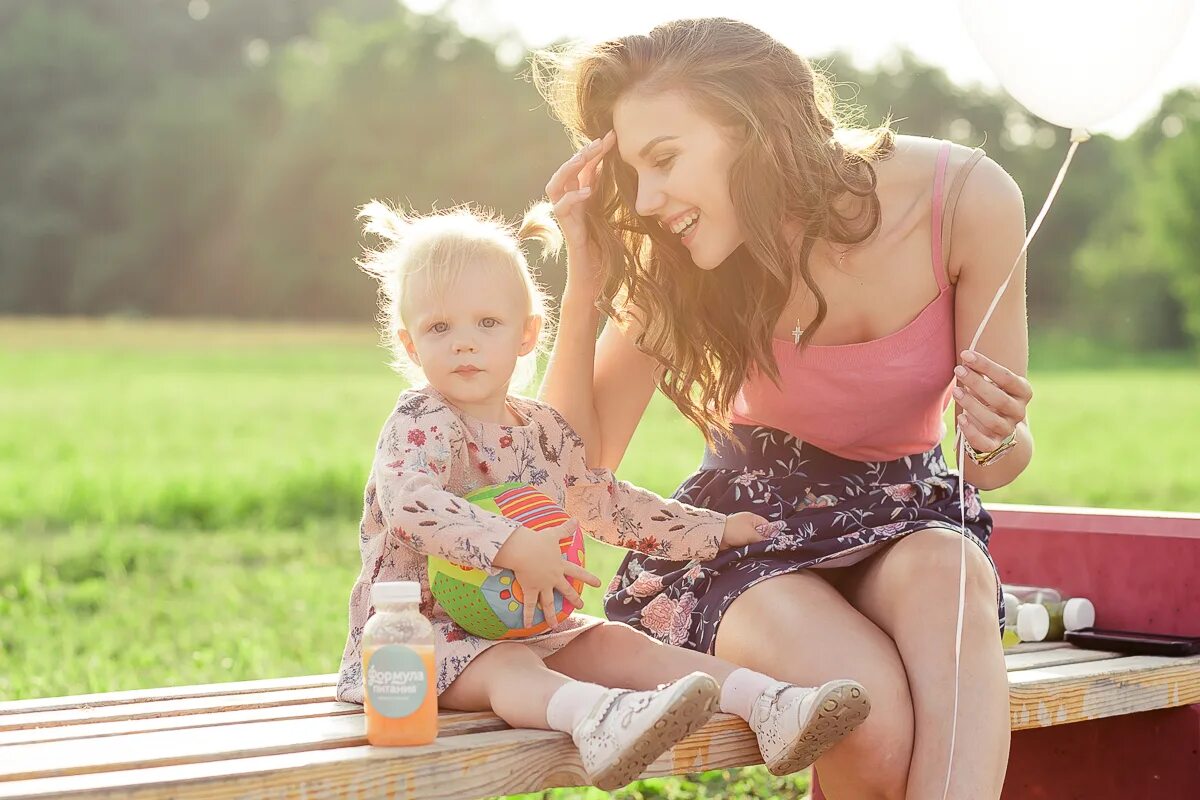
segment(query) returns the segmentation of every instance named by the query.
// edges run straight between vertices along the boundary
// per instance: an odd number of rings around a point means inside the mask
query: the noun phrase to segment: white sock
[[[759,696],[778,682],[767,675],[744,668],[739,668],[732,672],[723,683],[720,698],[720,708],[722,712],[735,714],[748,722],[755,702]]]
[[[551,696],[546,709],[546,717],[549,728],[571,734],[579,724],[595,706],[603,694],[610,689],[596,684],[579,681],[571,681],[562,686]]]

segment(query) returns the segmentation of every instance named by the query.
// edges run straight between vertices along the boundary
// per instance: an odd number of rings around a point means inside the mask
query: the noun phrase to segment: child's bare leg
[[[463,711],[492,711],[512,727],[547,729],[546,708],[552,695],[572,679],[553,670],[526,646],[515,642],[503,642],[489,648],[475,658],[439,697],[440,707]]]
[[[603,790],[612,790],[633,780],[659,755],[705,723],[713,713],[718,688],[708,675],[693,674],[661,690],[642,692],[619,692],[596,683],[572,679],[553,670],[522,644],[500,643],[479,654],[439,698],[444,707],[465,710],[491,710],[514,727],[551,729],[569,733],[578,747],[581,761],[590,781]]]
[[[664,644],[629,626],[617,623],[606,623],[588,630],[546,660],[547,667],[576,679],[614,688],[646,690],[696,671],[711,675],[720,685],[738,666],[710,655]]]
[[[738,715],[748,723],[756,735],[764,761],[771,772],[780,776],[806,767],[856,728],[866,718],[870,705],[862,686],[850,680],[834,680],[812,689],[793,686],[709,655],[665,645],[628,626],[611,623],[588,630],[546,661],[548,666],[578,680],[620,688],[647,689],[693,671],[706,672],[720,684],[720,710]]]

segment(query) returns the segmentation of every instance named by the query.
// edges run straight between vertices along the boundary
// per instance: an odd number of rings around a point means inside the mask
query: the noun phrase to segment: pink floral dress
[[[370,587],[377,581],[416,581],[422,584],[421,611],[434,623],[438,693],[444,691],[474,657],[497,642],[472,636],[453,622],[431,596],[426,564],[428,554],[495,573],[492,561],[518,523],[463,501],[464,494],[491,484],[518,482],[532,484],[561,505],[590,536],[614,545],[670,560],[710,559],[717,554],[726,515],[667,499],[614,477],[610,470],[587,468],[582,440],[552,407],[530,398],[510,396],[508,402],[525,425],[505,425],[478,420],[461,412],[430,386],[403,392],[383,428],[366,488],[359,540],[363,566],[349,597],[349,628],[336,693],[338,700],[362,703],[361,640],[364,625],[375,610],[370,606]],[[576,612],[554,631],[521,640],[545,658],[602,620]],[[665,614],[666,626],[677,615]]]

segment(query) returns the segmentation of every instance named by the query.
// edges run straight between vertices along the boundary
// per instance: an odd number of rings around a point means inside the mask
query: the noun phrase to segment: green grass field
[[[368,327],[290,326],[198,323],[0,320],[0,653],[0,699],[336,671],[345,638],[347,594],[358,570],[357,516],[376,437],[401,385]],[[1200,441],[1200,371],[1194,358],[1124,359],[1107,366],[1093,355],[1079,367],[1059,349],[1042,355],[1035,346],[1032,376],[1037,395],[1030,413],[1039,455],[1019,482],[984,498],[991,501],[1183,510],[1200,509],[1200,473],[1187,468]],[[701,439],[657,396],[620,470],[620,476],[667,495],[699,461]],[[643,782],[624,796],[714,797],[769,791],[779,796],[802,796],[808,781],[803,775],[782,782],[754,770],[690,781]],[[619,554],[595,543],[589,548],[590,563],[607,583]],[[587,610],[598,613],[598,593],[591,592]]]

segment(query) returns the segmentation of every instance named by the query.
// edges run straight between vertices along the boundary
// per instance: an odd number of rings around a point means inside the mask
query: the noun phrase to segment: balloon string
[[[965,440],[960,430],[956,433],[957,463],[960,474],[959,487],[961,536],[960,541],[960,563],[958,589],[958,603],[954,649],[955,665],[955,681],[951,735],[946,777],[942,799],[948,798],[956,742],[960,689],[961,646],[964,615],[966,578],[965,561],[967,531],[965,513],[965,481],[963,477],[965,458]],[[1057,194],[1080,143],[1087,140],[1088,134],[1081,130],[1074,130],[1071,137],[1071,145],[1043,206],[1026,236],[1024,243],[1006,277],[995,294],[974,335],[968,349],[973,351],[976,347],[984,329],[1027,251],[1030,244],[1046,216]],[[952,386],[958,383],[956,377],[952,382]]]
[[[1030,228],[1023,245],[1007,275],[994,296],[973,337],[969,349],[973,351],[982,335],[983,330],[1007,288],[1022,258],[1026,253],[1029,245],[1040,227],[1048,212],[1051,205],[1057,194],[1080,143],[1086,139],[1073,137],[1071,146],[1039,214]]]

